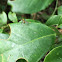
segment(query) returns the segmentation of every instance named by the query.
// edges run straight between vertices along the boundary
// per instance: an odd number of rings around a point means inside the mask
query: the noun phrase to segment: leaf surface
[[[16,13],[9,12],[8,14],[8,18],[13,22],[17,22],[18,21],[17,18]]]
[[[51,51],[50,52],[45,58],[44,62],[62,62],[62,46],[60,46],[55,48]]]
[[[57,25],[62,24],[62,15],[53,15],[55,16],[51,16],[47,21],[46,24],[49,25]]]
[[[9,34],[6,34],[0,33],[0,40],[3,39],[1,40],[5,39],[4,40],[9,38]]]
[[[56,34],[55,33],[51,28],[47,27],[47,26],[40,23],[36,23],[32,22],[33,23],[27,23],[29,24],[23,23],[24,24],[20,23],[16,23],[10,24],[11,32],[10,36],[8,40],[0,40],[0,46],[1,44],[0,49],[0,62],[3,62],[1,61],[6,62],[16,62],[17,60],[22,58],[28,61],[29,62],[38,62],[47,52],[50,48],[54,42]]]
[[[6,24],[7,24],[7,16],[5,12],[1,12],[3,13],[0,13],[0,27]]]
[[[53,0],[16,0],[12,1],[8,0],[8,4],[11,5],[12,9],[10,9],[14,12],[19,13],[35,13],[44,9],[49,5],[51,4]],[[16,9],[15,10],[15,8],[16,8]]]

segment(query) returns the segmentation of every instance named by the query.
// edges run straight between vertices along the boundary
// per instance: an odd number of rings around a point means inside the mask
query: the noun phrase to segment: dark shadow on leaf
[[[15,62],[29,62],[24,59],[19,59]]]

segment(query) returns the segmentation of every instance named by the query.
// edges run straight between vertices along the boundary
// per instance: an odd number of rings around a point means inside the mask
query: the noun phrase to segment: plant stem
[[[58,0],[56,0],[56,5],[53,13],[52,16],[54,15],[57,9],[58,4]]]

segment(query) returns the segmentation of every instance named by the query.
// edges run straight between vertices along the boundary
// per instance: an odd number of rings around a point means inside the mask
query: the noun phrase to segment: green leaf
[[[60,28],[62,29],[62,24],[61,24],[57,27]]]
[[[9,38],[9,34],[0,33],[0,40],[3,39],[1,40],[5,39],[8,39]]]
[[[35,22],[40,23],[40,21],[36,20],[28,19],[24,19],[25,23],[26,23],[30,22],[28,23]],[[23,22],[23,18],[20,22],[22,23]]]
[[[0,40],[0,46],[1,44],[0,49],[0,62],[3,62],[1,61],[6,62],[15,62],[19,59],[24,59],[28,61],[29,62],[38,62],[48,51],[52,45],[53,44],[54,44],[55,37],[56,35],[54,31],[52,29],[45,25],[40,23],[36,23],[32,22],[33,23],[27,23],[29,24],[23,23],[24,24],[20,23],[14,23],[10,24],[11,32],[11,33],[8,40]]]
[[[13,22],[17,22],[18,21],[17,18],[16,13],[9,12],[8,14],[8,18]]]
[[[0,33],[4,32],[3,31],[3,29],[0,29]]]
[[[7,24],[7,16],[5,12],[2,12],[2,14],[0,14],[0,27],[6,24]]]
[[[51,28],[55,31],[57,36],[60,36],[61,34],[56,27],[50,26],[50,28]]]
[[[41,23],[41,22],[37,20],[27,19],[25,20],[28,22],[34,22]]]
[[[62,34],[61,34],[58,40],[58,42],[62,42]]]
[[[53,50],[49,52],[49,54],[45,57],[44,62],[62,62],[62,46],[60,46],[53,49]]]
[[[62,24],[62,15],[53,15],[55,16],[51,16],[47,21],[46,24],[49,25],[57,25]]]
[[[26,19],[27,22],[38,22],[38,20]]]
[[[52,49],[57,47],[62,46],[62,40],[61,42],[53,45],[52,48]]]
[[[62,15],[62,6],[59,6],[58,9],[58,14]]]
[[[16,0],[12,1],[8,0],[8,4],[11,5],[12,8],[10,9],[14,12],[19,13],[35,13],[39,11],[44,10],[47,6],[51,4],[53,0]],[[15,8],[16,8],[16,9],[15,10]]]

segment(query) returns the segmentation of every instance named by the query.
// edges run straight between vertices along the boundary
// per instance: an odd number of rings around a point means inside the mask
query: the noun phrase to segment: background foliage
[[[62,50],[62,7],[61,3],[62,1],[60,0],[0,0],[0,62],[62,62],[62,52],[61,54]]]

